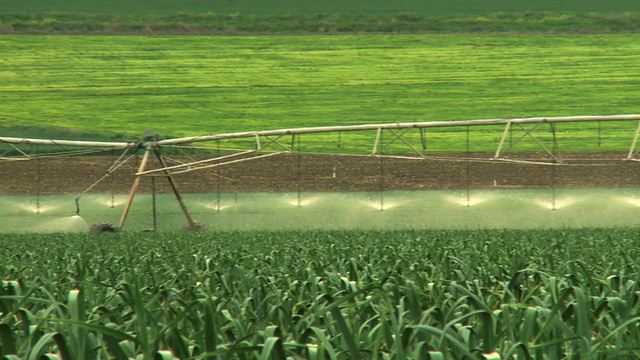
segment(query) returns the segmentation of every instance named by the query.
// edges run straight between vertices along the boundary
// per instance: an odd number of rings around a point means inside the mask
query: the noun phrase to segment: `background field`
[[[363,0],[340,1],[336,0],[321,1],[303,0],[245,0],[223,1],[190,0],[184,1],[160,0],[147,0],[135,1],[117,0],[106,2],[98,0],[66,0],[48,1],[42,0],[26,2],[15,0],[0,0],[1,13],[27,13],[56,12],[79,13],[100,13],[126,15],[143,15],[187,13],[223,13],[232,14],[236,13],[257,15],[288,14],[349,14],[356,13],[369,14],[412,13],[436,17],[466,14],[489,14],[499,12],[516,12],[539,11],[581,13],[587,14],[595,12],[608,13],[640,12],[640,5],[634,0],[613,0],[605,2],[597,0],[579,0],[561,1],[545,0],[541,1],[533,0],[512,1],[506,0],[480,0],[471,2],[463,0],[403,0],[399,1]]]
[[[524,31],[545,32],[637,32],[639,28],[640,6],[635,2],[627,0],[607,2],[597,1],[520,1],[488,0],[471,2],[458,0],[450,1],[418,1],[414,0],[393,2],[378,1],[260,1],[252,0],[230,1],[141,1],[131,2],[115,1],[106,3],[99,1],[39,1],[24,3],[12,0],[2,0],[0,4],[0,32],[11,33],[180,33],[352,33],[371,32],[380,33],[403,32],[498,32]]]
[[[636,35],[398,35],[364,36],[56,36],[0,36],[0,74],[1,132],[7,136],[89,139],[137,139],[145,128],[154,128],[159,135],[168,137],[310,126],[492,118],[636,113],[638,74],[628,69],[640,68],[640,38]]]

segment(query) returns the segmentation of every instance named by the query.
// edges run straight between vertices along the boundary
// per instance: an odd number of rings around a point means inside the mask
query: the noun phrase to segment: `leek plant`
[[[631,358],[640,356],[637,301],[638,229],[354,231],[228,232],[147,234],[143,233],[97,234],[2,235],[0,242],[0,355],[5,359],[483,359]]]

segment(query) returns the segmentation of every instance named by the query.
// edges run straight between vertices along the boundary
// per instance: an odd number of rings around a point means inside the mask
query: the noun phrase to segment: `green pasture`
[[[0,13],[34,14],[50,12],[59,13],[69,13],[135,15],[141,16],[186,13],[196,14],[207,13],[264,15],[291,14],[364,14],[411,13],[434,17],[485,14],[500,12],[525,12],[540,11],[578,13],[586,14],[595,12],[608,13],[619,13],[640,11],[640,5],[634,0],[615,0],[604,2],[596,0],[577,1],[579,0],[561,1],[545,0],[541,1],[529,0],[518,1],[500,0],[481,0],[470,3],[463,0],[413,0],[389,1],[375,0],[371,1],[359,0],[346,1],[330,0],[321,2],[309,0],[254,0],[210,1],[194,0],[182,1],[160,0],[145,0],[135,1],[115,0],[107,2],[95,0],[88,1],[76,0],[51,1],[41,0],[25,2],[13,0],[0,0]]]
[[[6,136],[84,139],[138,139],[145,128],[153,128],[160,136],[171,137],[271,129],[350,124],[543,116],[594,115],[637,113],[637,78],[632,70],[640,65],[640,35],[364,35],[355,36],[0,36],[0,105],[0,134]],[[604,132],[631,131],[634,125],[628,124],[618,128],[608,128]],[[568,137],[581,137],[579,127],[570,128]],[[628,147],[628,137],[611,148]],[[341,134],[347,144],[349,134]]]
[[[636,189],[612,189],[590,190],[547,189],[543,190],[490,190],[403,192],[396,191],[365,193],[303,193],[273,194],[269,193],[237,194],[185,194],[185,202],[194,219],[203,224],[210,230],[233,231],[260,231],[312,229],[325,230],[457,229],[508,228],[573,228],[584,227],[637,226],[640,202],[640,192]],[[80,216],[76,216],[74,196],[17,197],[3,197],[0,215],[2,232],[70,232],[87,231],[91,225],[104,222],[118,225],[127,196],[91,195],[80,199]],[[158,195],[156,206],[157,231],[179,231],[186,222],[175,199],[169,195]],[[125,225],[125,231],[140,231],[153,229],[152,200],[149,195],[139,195],[135,199]]]

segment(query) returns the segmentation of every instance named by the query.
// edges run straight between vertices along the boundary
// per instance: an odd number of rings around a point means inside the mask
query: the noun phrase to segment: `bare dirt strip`
[[[540,154],[519,154],[506,161],[490,160],[492,154],[442,154],[419,160],[360,156],[287,154],[174,175],[179,190],[184,193],[309,192],[357,192],[403,190],[542,188],[632,188],[640,186],[640,162],[624,161],[625,153],[573,153],[564,155],[565,165],[555,166],[517,162],[526,159],[536,161],[550,161]],[[87,157],[47,158],[25,161],[0,161],[0,195],[32,195],[81,194],[104,176],[116,157]],[[131,160],[93,187],[89,193],[129,193],[140,159]],[[157,192],[169,192],[170,188],[163,175],[155,180]],[[144,178],[139,191],[147,193],[151,191],[151,180]]]

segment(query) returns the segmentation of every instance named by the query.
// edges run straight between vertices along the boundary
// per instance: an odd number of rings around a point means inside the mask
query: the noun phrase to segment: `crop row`
[[[638,237],[638,229],[580,229],[576,230],[487,231],[287,232],[238,233],[75,235],[3,235],[0,241],[0,355],[7,359],[132,359],[269,359],[406,359],[519,358],[553,359],[580,356],[592,358],[638,357]]]

